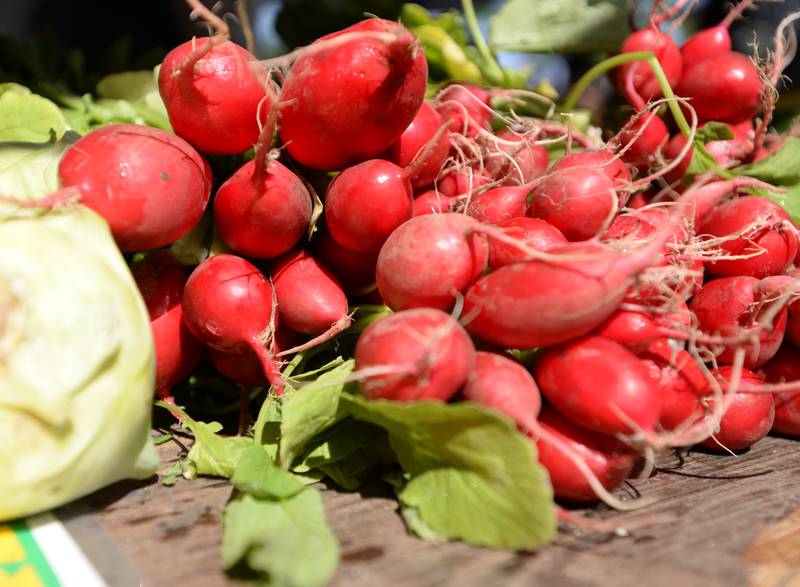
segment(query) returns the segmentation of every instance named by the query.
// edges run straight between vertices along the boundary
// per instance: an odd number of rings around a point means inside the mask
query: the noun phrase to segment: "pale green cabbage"
[[[0,522],[52,508],[125,478],[143,478],[153,474],[159,457],[149,437],[154,375],[154,353],[147,311],[126,265],[113,240],[105,222],[93,212],[77,204],[58,211],[0,211]]]

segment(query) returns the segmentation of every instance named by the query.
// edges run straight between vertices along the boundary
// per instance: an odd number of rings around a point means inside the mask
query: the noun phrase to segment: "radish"
[[[480,276],[488,261],[488,246],[484,237],[479,234],[468,234],[480,224],[468,216],[452,213],[417,216],[405,223],[394,231],[381,248],[376,267],[376,279],[379,292],[387,305],[394,310],[400,310],[417,307],[429,307],[447,311],[454,306],[456,294],[464,291]],[[420,259],[425,259],[427,270],[419,271]]]
[[[448,157],[450,148],[449,141],[449,133],[437,138],[437,131],[444,125],[444,120],[428,102],[423,102],[414,119],[395,142],[390,146],[386,154],[386,159],[401,167],[407,167],[411,165],[415,158],[423,152],[427,145],[435,140],[435,146],[423,165],[413,176],[409,178],[413,188],[417,189],[430,185],[439,174]]]
[[[582,426],[604,434],[633,434],[638,432],[651,433],[660,417],[661,402],[658,388],[653,382],[646,369],[635,355],[617,343],[600,337],[584,337],[567,344],[546,350],[537,360],[534,377],[544,395],[565,417]]]
[[[701,443],[704,447],[717,451],[729,450],[734,451],[748,448],[766,436],[769,432],[773,423],[775,410],[773,396],[768,393],[744,393],[736,392],[732,402],[723,416],[718,429],[712,436]],[[741,376],[741,383],[753,387],[757,387],[763,384],[763,380],[757,375],[751,371],[743,368]],[[731,376],[732,368],[727,366],[712,372],[724,388]]]
[[[722,203],[714,209],[701,226],[699,232],[716,237],[727,237],[744,232],[741,235],[721,243],[720,248],[732,256],[755,255],[745,258],[727,260],[723,257],[706,263],[706,268],[710,274],[717,276],[728,276],[747,275],[760,278],[784,273],[792,264],[798,252],[798,242],[797,233],[791,219],[781,206],[765,197],[745,196]]]
[[[356,369],[362,376],[361,387],[364,395],[370,399],[389,399],[397,401],[408,401],[420,399],[434,399],[446,402],[463,386],[473,369],[475,361],[475,349],[467,333],[457,321],[442,311],[429,308],[422,308],[402,311],[382,318],[369,325],[359,337],[355,350]]]
[[[621,442],[613,437],[580,427],[551,408],[545,408],[539,418],[539,425],[548,435],[562,442],[582,460],[606,490],[610,491],[620,486],[630,474],[637,459],[636,455]],[[564,454],[544,437],[537,438],[532,435],[536,440],[539,462],[547,469],[555,496],[560,499],[578,502],[592,502],[599,498],[585,476],[576,466],[572,460],[565,458]]]
[[[427,214],[442,213],[449,212],[453,210],[459,201],[457,197],[446,196],[434,190],[428,190],[416,196],[413,202],[413,216],[418,216]]]
[[[181,301],[187,277],[183,269],[167,251],[157,251],[131,267],[131,271],[148,309],[156,356],[156,397],[175,403],[171,393],[172,388],[194,370],[202,358],[203,348],[199,341],[190,333],[182,319],[183,314]]]
[[[689,304],[690,309],[695,313],[699,329],[707,333],[729,338],[731,342],[717,350],[717,360],[723,364],[732,361],[735,350],[747,339],[748,330],[757,329],[757,336],[753,333],[752,338],[757,338],[756,342],[747,342],[743,345],[746,351],[744,362],[746,368],[752,369],[764,364],[776,353],[783,339],[787,320],[787,307],[782,307],[772,318],[772,305],[767,302],[775,293],[764,287],[765,283],[752,276],[737,276],[717,279],[706,283],[694,296]]]
[[[508,178],[512,183],[525,184],[543,175],[548,165],[549,154],[544,145],[535,143],[532,138],[515,133],[512,129],[506,128],[497,133],[498,141],[491,145],[489,153],[490,160],[486,163],[491,176],[497,179]]]
[[[466,171],[453,171],[446,174],[439,179],[436,184],[436,188],[438,192],[446,196],[453,197],[471,194],[475,192],[484,185],[488,184],[492,181],[488,176],[475,174],[470,170]]]
[[[478,351],[475,356],[475,365],[462,392],[466,400],[497,410],[513,420],[522,431],[530,431],[538,429],[536,421],[541,407],[541,399],[538,388],[531,374],[520,364],[507,356],[495,353]]]
[[[771,429],[777,433],[795,437],[800,436],[800,386],[797,391],[780,392],[774,395],[775,407],[774,421]],[[787,383],[800,381],[800,355],[797,349],[789,345],[783,345],[772,359],[763,366],[763,370],[766,375],[766,382],[771,383]]]
[[[707,58],[718,54],[732,51],[732,42],[729,31],[730,24],[738,17],[752,4],[752,0],[743,0],[737,4],[719,24],[696,33],[687,40],[680,49],[682,58],[687,67],[700,62]]]
[[[508,236],[518,239],[533,250],[546,251],[566,245],[568,241],[558,229],[543,220],[526,217],[516,217],[500,223],[499,227],[505,231]],[[489,267],[493,270],[509,264],[526,260],[528,256],[518,248],[507,243],[491,239],[489,245]]]
[[[218,190],[213,204],[215,227],[220,237],[234,252],[253,258],[272,258],[287,252],[299,242],[308,230],[313,208],[311,197],[305,185],[301,179],[278,161],[272,160],[267,163],[265,171],[262,163],[251,160],[238,169]]]
[[[574,244],[547,252],[548,260],[536,260],[504,266],[481,278],[470,287],[466,293],[463,315],[472,317],[467,327],[471,334],[481,340],[506,348],[531,349],[560,343],[588,333],[609,317],[617,308],[636,275],[650,265],[659,255],[670,229],[668,227],[661,230],[650,243],[638,249],[625,252],[616,251],[599,244]],[[584,256],[588,253],[592,258],[588,260],[572,260],[577,255]],[[494,232],[492,240],[500,240]]]
[[[221,375],[230,380],[240,385],[258,387],[265,386],[267,382],[262,365],[258,357],[253,351],[246,349],[239,353],[226,353],[210,349],[209,356],[214,366]]]
[[[490,107],[490,93],[476,85],[465,83],[449,85],[436,95],[436,109],[445,120],[452,122],[451,129],[455,132],[473,138],[479,134],[481,129],[485,131],[490,130],[493,116]]]
[[[713,121],[737,123],[753,118],[760,110],[763,84],[757,67],[746,55],[735,52],[725,52],[712,55],[686,69],[677,88],[678,94],[690,100],[700,122]]]
[[[118,245],[123,252],[138,252],[171,244],[189,232],[200,219],[209,200],[211,184],[205,161],[186,141],[162,130],[134,124],[111,124],[89,132],[69,147],[59,162],[58,172],[60,184],[65,187],[75,186],[79,189],[82,203],[100,214],[108,223]]]
[[[649,51],[653,53],[661,66],[671,87],[675,87],[681,78],[683,67],[683,61],[680,51],[668,34],[661,31],[653,24],[646,28],[632,33],[623,43],[620,52],[625,53],[644,51]],[[629,103],[634,105],[642,100],[646,102],[661,97],[662,93],[657,80],[648,64],[644,62],[633,62],[622,65],[614,71],[614,79],[621,95],[625,96]],[[628,92],[626,79],[632,76],[632,87],[635,93]]]
[[[171,125],[177,135],[186,140],[202,152],[214,154],[236,154],[244,152],[254,145],[259,135],[259,119],[263,122],[268,110],[259,108],[265,97],[265,90],[258,78],[265,81],[268,75],[253,55],[241,47],[227,40],[221,41],[216,37],[189,41],[180,45],[168,53],[161,66],[158,79],[159,92],[165,104]]]
[[[271,350],[266,349],[274,337],[276,323],[273,287],[258,269],[243,258],[228,254],[220,254],[203,261],[193,272],[187,281],[182,300],[185,322],[190,331],[202,342],[213,349],[228,354],[243,354],[248,350],[254,352],[261,364],[266,377],[278,395],[284,394],[281,376]]]
[[[470,198],[466,213],[477,220],[487,224],[500,224],[510,219],[524,217],[528,208],[528,198],[532,188],[523,184],[519,186],[503,186],[487,190]]]
[[[288,253],[271,263],[271,273],[277,301],[279,317],[282,325],[304,334],[319,335],[312,341],[312,345],[320,344],[346,329],[352,323],[348,313],[348,303],[345,293],[333,275],[313,257],[303,250]]]
[[[335,241],[325,229],[316,233],[312,245],[312,252],[319,261],[334,274],[347,294],[353,295],[367,288],[375,283],[375,269],[377,253],[360,253],[344,248]]]
[[[290,156],[305,166],[326,171],[337,170],[377,156],[397,140],[413,120],[423,101],[427,78],[427,63],[419,43],[407,29],[398,23],[376,18],[371,18],[321,38],[304,51],[292,66],[282,86],[281,101],[280,137]]]
[[[627,147],[621,157],[627,163],[638,166],[648,166],[653,162],[656,156],[669,139],[669,132],[666,125],[660,117],[653,112],[648,111],[636,115],[617,135],[614,140],[621,147]]]
[[[749,157],[753,149],[753,139],[735,135],[732,139],[713,140],[706,143],[705,147],[719,166],[727,168],[737,165]],[[682,134],[678,133],[667,142],[662,151],[663,156],[669,161],[676,159],[684,149],[687,139]],[[666,174],[667,181],[676,182],[684,177],[694,154],[694,147],[691,147],[682,158],[680,163]],[[728,125],[733,132],[738,125]],[[750,127],[752,130],[752,122],[748,121]]]

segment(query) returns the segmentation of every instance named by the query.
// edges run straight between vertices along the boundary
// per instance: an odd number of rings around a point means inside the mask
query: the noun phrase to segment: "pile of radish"
[[[798,226],[770,196],[780,190],[757,178],[732,174],[729,169],[764,159],[781,146],[781,136],[768,133],[781,63],[764,72],[749,56],[732,51],[727,27],[751,3],[743,0],[720,25],[694,35],[680,48],[662,28],[686,2],[653,14],[648,25],[630,36],[610,73],[618,92],[634,109],[626,125],[604,135],[574,131],[566,118],[535,119],[493,109],[498,90],[454,82],[426,100],[427,62],[418,40],[401,24],[372,17],[296,51],[273,70],[230,41],[226,23],[192,2],[216,33],[176,47],[162,63],[158,82],[175,134],[133,125],[111,125],[87,134],[70,148],[58,168],[62,187],[78,186],[84,203],[106,217],[121,250],[136,256],[132,269],[150,312],[157,353],[157,395],[163,399],[204,360],[242,388],[269,385],[273,394],[284,394],[283,364],[294,354],[329,342],[348,329],[358,304],[385,304],[394,312],[366,327],[355,346],[356,378],[368,399],[470,401],[503,413],[536,443],[558,499],[581,502],[598,500],[624,507],[611,493],[658,450],[699,445],[720,453],[745,450],[771,432],[800,436],[800,307]],[[179,264],[167,247],[191,232],[204,216],[213,218],[214,253],[194,267]],[[241,156],[249,159],[228,177],[213,177],[207,156]],[[704,154],[712,167],[696,172],[689,164]],[[720,137],[701,144],[694,139],[712,128]]]

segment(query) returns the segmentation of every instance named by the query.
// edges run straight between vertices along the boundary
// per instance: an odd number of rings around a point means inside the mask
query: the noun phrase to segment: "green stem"
[[[471,34],[478,50],[484,62],[486,76],[492,84],[501,84],[505,81],[503,72],[493,55],[481,32],[477,17],[474,8],[472,0],[462,0],[462,8]]]
[[[566,112],[572,112],[579,98],[593,81],[616,67],[635,61],[645,61],[651,68],[674,119],[682,134],[687,138],[691,133],[691,128],[679,106],[672,89],[660,64],[653,53],[648,51],[625,53],[611,57],[600,62],[586,72],[575,84],[566,97],[562,109]]]

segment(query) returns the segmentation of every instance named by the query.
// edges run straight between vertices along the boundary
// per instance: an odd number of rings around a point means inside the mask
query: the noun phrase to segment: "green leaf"
[[[384,401],[368,401],[360,397],[344,395],[342,399],[356,418],[371,422],[386,429],[399,462],[411,478],[398,495],[403,507],[415,509],[419,518],[432,533],[478,545],[512,549],[533,549],[553,540],[556,529],[552,492],[546,472],[537,461],[535,445],[508,420],[471,404],[447,404],[431,401],[404,403]]]
[[[96,92],[99,97],[104,98],[129,101],[130,102],[143,98],[154,91],[158,91],[157,85],[153,71],[147,70],[142,71],[131,71],[113,74],[106,76],[99,81],[96,87]]]
[[[3,92],[0,96],[0,142],[12,142],[45,143],[62,137],[66,130],[66,121],[61,111],[56,104],[41,96],[34,94],[24,94],[19,91],[14,90]]]
[[[277,467],[262,446],[254,445],[242,452],[230,481],[239,490],[262,499],[278,499],[289,498],[304,490],[306,486],[291,474]]]
[[[494,51],[580,53],[609,52],[617,51],[629,31],[624,0],[509,0],[490,21],[490,32],[489,43]]]
[[[184,471],[184,465],[182,461],[177,461],[171,465],[161,473],[160,477],[162,485],[170,487],[175,485],[179,477],[181,477]]]
[[[59,189],[58,173],[58,164],[65,149],[70,145],[67,139],[42,145],[0,144],[0,195],[27,200],[42,198]]]
[[[774,192],[762,192],[759,190],[759,194],[771,199],[783,207],[783,208],[796,224],[800,224],[800,185],[795,185],[786,192],[782,193]]]
[[[328,583],[335,571],[339,558],[339,549],[335,538],[327,524],[321,493],[313,488],[307,488],[288,499],[275,501],[271,500],[261,500],[246,494],[241,494],[224,509],[223,516],[223,533],[222,556],[224,568],[229,570],[243,562],[251,569],[261,574],[265,585],[276,587],[320,587]]]
[[[347,381],[347,377],[355,367],[355,360],[350,360],[319,376],[315,382],[298,390],[288,392],[283,402],[282,409],[281,435],[279,457],[279,462],[285,469],[290,466],[308,441],[321,432],[332,425],[344,416],[339,409],[340,398]]]
[[[704,144],[712,141],[723,140],[729,140],[734,138],[733,132],[727,124],[716,122],[707,122],[697,130],[696,136],[696,140]]]
[[[736,175],[753,177],[779,186],[795,186],[800,183],[800,138],[794,137],[786,137],[782,145],[779,149],[763,159],[752,164],[738,167],[732,170]]]

